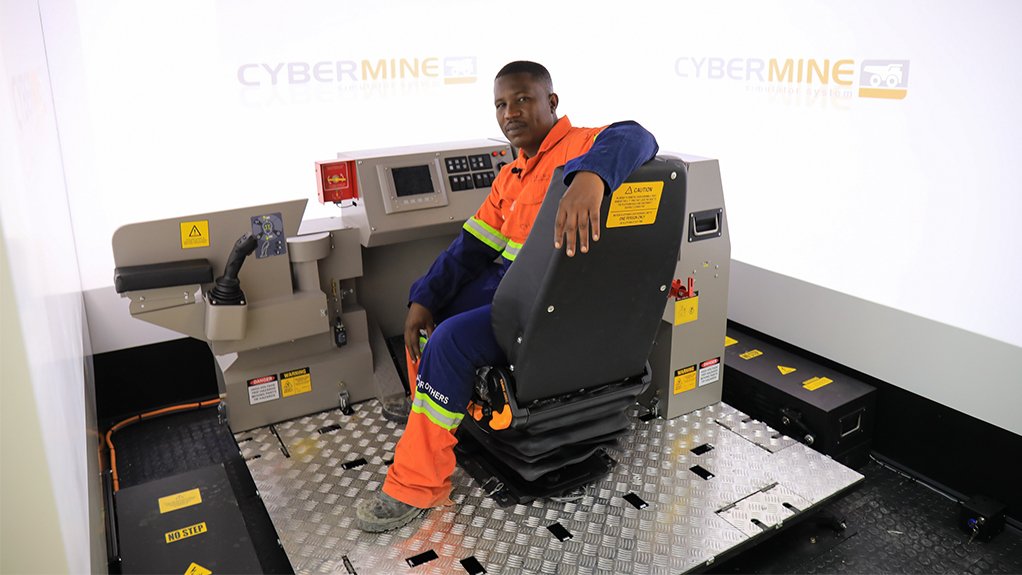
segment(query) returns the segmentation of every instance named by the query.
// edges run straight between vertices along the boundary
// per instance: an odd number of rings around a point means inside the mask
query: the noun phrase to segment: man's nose
[[[521,114],[521,109],[517,105],[510,104],[505,106],[503,116],[506,119],[511,119],[519,117]]]

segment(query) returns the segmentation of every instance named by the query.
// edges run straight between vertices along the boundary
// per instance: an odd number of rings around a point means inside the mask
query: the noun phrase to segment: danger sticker
[[[663,181],[654,182],[627,182],[613,192],[607,218],[606,228],[626,227],[651,224],[655,222],[663,189]]]
[[[674,394],[679,394],[696,388],[696,384],[697,372],[695,364],[684,368],[674,371]]]
[[[282,393],[283,397],[288,397],[312,391],[311,375],[308,367],[280,373],[280,377]]]
[[[182,249],[186,249],[206,247],[210,246],[208,220],[180,222],[180,236]]]
[[[166,543],[168,544],[207,532],[207,527],[205,521],[197,524],[193,525],[169,532],[165,534]]]
[[[190,490],[162,497],[158,499],[159,510],[161,514],[166,513],[202,503],[200,489],[196,488]]]
[[[269,401],[275,400],[280,398],[280,391],[278,387],[278,380],[276,375],[270,375],[248,380],[248,390],[250,405],[253,405]]]
[[[704,361],[701,363],[698,375],[698,387],[714,383],[720,379],[720,370],[721,366],[720,357]]]

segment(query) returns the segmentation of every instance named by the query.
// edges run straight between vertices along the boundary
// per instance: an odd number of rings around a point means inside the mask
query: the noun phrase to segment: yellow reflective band
[[[472,217],[463,224],[463,229],[490,247],[497,251],[502,251],[507,244],[508,240],[506,236],[502,235],[499,231],[476,217]]]
[[[438,426],[448,430],[455,430],[460,424],[464,415],[451,412],[438,405],[427,395],[421,392],[417,391],[412,406],[412,411],[426,416],[432,422]]]
[[[519,253],[523,245],[519,243],[508,240],[507,247],[502,254],[502,256],[510,261],[514,261]]]

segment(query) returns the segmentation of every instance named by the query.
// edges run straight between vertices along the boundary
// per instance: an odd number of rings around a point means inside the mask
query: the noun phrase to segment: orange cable
[[[111,472],[113,483],[113,489],[115,493],[119,490],[119,480],[117,470],[115,449],[112,442],[112,434],[117,431],[126,426],[140,421],[167,414],[192,409],[199,409],[215,405],[220,403],[220,398],[194,403],[183,404],[159,409],[132,416],[121,421],[114,425],[106,432],[105,437],[106,443],[110,453],[110,460]]]

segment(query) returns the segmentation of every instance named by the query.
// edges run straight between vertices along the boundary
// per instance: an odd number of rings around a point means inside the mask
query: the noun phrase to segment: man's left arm
[[[559,250],[562,246],[562,240],[566,240],[566,254],[573,257],[575,251],[576,236],[578,236],[579,250],[584,253],[588,252],[590,235],[597,242],[600,232],[600,208],[604,196],[620,186],[633,171],[656,155],[659,149],[655,138],[637,122],[627,121],[612,124],[600,132],[588,152],[568,162],[564,169],[564,182],[569,186],[560,202],[556,219],[554,245]]]

